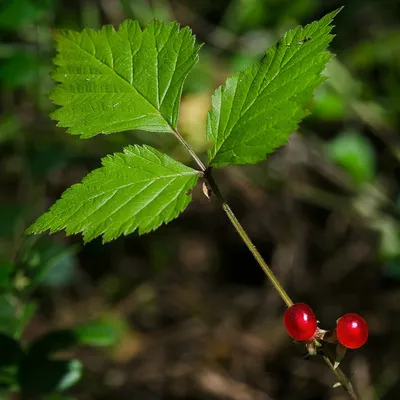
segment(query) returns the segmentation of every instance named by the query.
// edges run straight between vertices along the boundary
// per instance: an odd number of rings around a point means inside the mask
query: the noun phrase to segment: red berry
[[[300,341],[308,341],[313,339],[316,333],[317,327],[317,320],[313,312],[309,306],[304,303],[297,303],[286,309],[284,316],[284,324],[287,331],[290,336],[294,339]]]
[[[357,314],[353,313],[348,313],[341,317],[337,322],[337,326],[336,330],[338,341],[344,346],[350,349],[355,349],[360,347],[364,345],[368,338],[368,326],[366,322],[362,317]]]

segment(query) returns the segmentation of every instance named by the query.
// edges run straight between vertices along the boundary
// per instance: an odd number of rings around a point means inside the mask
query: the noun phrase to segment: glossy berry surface
[[[284,316],[284,324],[287,331],[290,336],[294,339],[300,341],[305,341],[312,340],[316,334],[317,326],[317,320],[311,308],[307,304],[303,303],[296,303],[290,307],[286,309]]]
[[[348,313],[341,317],[337,322],[337,326],[336,330],[337,336],[338,341],[344,346],[350,349],[355,349],[360,347],[364,345],[368,338],[368,326],[366,322],[362,317],[357,314],[353,313]]]

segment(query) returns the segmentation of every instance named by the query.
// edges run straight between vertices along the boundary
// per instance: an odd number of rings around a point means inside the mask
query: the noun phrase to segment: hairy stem
[[[177,130],[173,130],[174,135],[177,139],[186,149],[204,174],[204,178],[215,195],[220,202],[223,209],[234,227],[274,287],[284,302],[289,307],[294,303],[260,254],[258,250],[251,240],[220,192],[219,188],[212,176],[211,169],[206,167],[193,150]],[[350,381],[339,367],[334,368],[333,357],[326,351],[324,351],[323,358],[333,372],[344,389],[352,400],[357,400],[358,398]]]

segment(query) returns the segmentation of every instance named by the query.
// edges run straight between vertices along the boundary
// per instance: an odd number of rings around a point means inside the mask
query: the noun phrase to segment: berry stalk
[[[210,168],[206,172],[205,176],[209,185],[213,192],[220,202],[225,212],[238,233],[248,248],[255,258],[262,269],[282,299],[288,307],[292,307],[293,302],[279,281],[264,260],[258,250],[249,237],[244,229],[227,203],[223,197],[210,172]]]
[[[334,364],[331,360],[332,356],[328,353],[326,349],[325,350],[325,354],[322,356],[324,360],[336,376],[338,380],[344,389],[352,400],[358,400],[358,398],[355,392],[352,384],[350,381],[340,368],[339,366],[335,368]]]
[[[229,206],[225,200],[211,174],[211,168],[206,168],[204,164],[178,131],[174,130],[174,135],[179,142],[184,146],[204,174],[204,178],[213,192],[220,202],[222,207],[233,225],[248,248],[282,299],[288,307],[293,306],[293,302],[270,268],[264,260],[256,247],[253,243]],[[323,359],[333,371],[342,386],[352,400],[357,400],[357,397],[350,381],[339,367],[335,367],[332,361],[330,361],[335,359],[324,351]]]

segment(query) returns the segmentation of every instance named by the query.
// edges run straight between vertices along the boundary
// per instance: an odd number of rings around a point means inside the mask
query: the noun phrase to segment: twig
[[[334,365],[331,360],[329,353],[325,350],[324,349],[325,354],[322,356],[324,360],[336,376],[338,380],[343,388],[348,394],[351,399],[354,400],[358,400],[358,398],[355,392],[352,384],[350,381],[341,369],[342,368],[338,367],[334,368]]]
[[[172,129],[174,135],[181,144],[182,144],[192,157],[204,174],[205,179],[223,208],[229,219],[244,242],[284,302],[289,307],[294,303],[260,254],[258,250],[249,237],[221,193],[218,186],[213,178],[211,168],[207,168],[194,151],[177,130]],[[357,400],[358,398],[350,381],[339,367],[335,368],[332,362],[333,357],[329,353],[327,349],[324,349],[322,357],[334,373],[342,386],[352,400]]]

